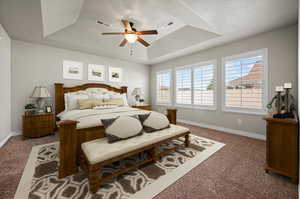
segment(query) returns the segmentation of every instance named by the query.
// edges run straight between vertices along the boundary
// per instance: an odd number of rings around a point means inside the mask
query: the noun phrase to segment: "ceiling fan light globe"
[[[125,34],[125,36],[126,40],[130,43],[134,43],[137,39],[137,35],[133,34]]]

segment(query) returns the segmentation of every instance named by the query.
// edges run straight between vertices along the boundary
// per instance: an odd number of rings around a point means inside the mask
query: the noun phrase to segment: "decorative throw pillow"
[[[109,119],[101,119],[103,125],[108,139],[108,143],[113,143],[122,140],[134,137],[140,135],[142,135],[143,131],[143,127],[140,121],[137,116],[118,116],[120,117]]]
[[[148,114],[143,114],[139,115],[139,118],[142,123],[144,131],[148,133],[157,131],[162,130],[168,128],[170,128],[170,123],[167,117],[163,114],[156,112],[152,112]]]
[[[119,94],[121,93],[114,93],[112,94],[111,92],[110,97],[110,99],[121,98],[123,101],[123,106],[124,106],[128,107],[129,105],[127,99],[127,94],[125,93]]]
[[[118,106],[114,104],[102,104],[104,105],[99,105],[92,108],[95,110],[99,110],[108,109],[117,108]]]
[[[75,93],[66,93],[65,96],[65,101],[66,105],[65,106],[66,110],[70,111],[71,110],[79,109],[79,107],[78,100],[85,99],[89,99],[89,96],[87,94],[78,92],[73,92]]]
[[[94,99],[80,99],[78,100],[79,108],[80,110],[87,109],[92,109],[94,106]]]
[[[113,98],[111,99],[105,99],[104,102],[111,104],[116,104],[118,106],[124,106],[124,103],[122,98]]]
[[[104,101],[103,99],[93,99],[94,105],[95,106],[100,106],[106,103]]]

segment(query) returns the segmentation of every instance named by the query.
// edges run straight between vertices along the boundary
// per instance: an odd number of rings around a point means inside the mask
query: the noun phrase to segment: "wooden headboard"
[[[110,91],[113,91],[119,93],[127,93],[127,87],[116,88],[106,84],[96,83],[90,83],[76,86],[72,87],[64,87],[64,84],[60,83],[55,83],[55,113],[56,115],[65,110],[64,94],[66,93],[79,91],[81,90],[85,90],[89,88],[104,88]]]

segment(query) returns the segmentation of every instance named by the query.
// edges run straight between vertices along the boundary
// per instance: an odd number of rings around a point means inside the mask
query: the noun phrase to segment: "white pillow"
[[[76,92],[72,93],[66,93],[65,96],[65,110],[69,111],[72,110],[79,109],[78,99],[79,100],[84,99],[89,99],[89,95],[85,93],[81,93]]]
[[[117,93],[110,95],[110,98],[113,99],[118,98],[122,98],[124,106],[128,107],[129,105],[127,99],[127,94],[125,93],[119,94],[121,93]]]
[[[103,125],[105,129],[105,132],[107,136],[108,142],[111,143],[122,140],[130,138],[135,136],[142,135],[143,131],[143,128],[141,123],[137,116],[118,116],[120,117],[109,119],[103,119],[101,120]]]
[[[108,90],[104,88],[90,88],[86,89],[87,92],[94,93],[104,94],[108,92]]]
[[[92,99],[108,99],[111,97],[109,95],[100,93],[91,93],[90,96]]]
[[[165,129],[170,127],[170,123],[168,119],[164,114],[156,112],[152,112],[148,114],[143,114],[139,115],[139,118],[142,123],[144,131],[148,133],[157,131]]]

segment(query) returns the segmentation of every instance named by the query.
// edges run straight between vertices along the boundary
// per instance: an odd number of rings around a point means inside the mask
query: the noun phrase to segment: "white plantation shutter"
[[[214,106],[215,104],[214,99],[215,81],[214,64],[205,64],[207,65],[198,66],[194,67],[194,76],[193,81],[194,83],[193,88],[194,92],[193,96],[194,100],[194,105],[209,106]]]
[[[265,77],[266,67],[266,50],[258,50],[260,51],[250,52],[248,55],[236,56],[233,58],[226,59],[223,61],[224,73],[224,103],[225,109],[238,110],[246,110],[254,112],[264,112],[264,108],[267,100],[266,93],[267,81]]]
[[[183,68],[181,69],[177,69],[175,75],[176,83],[175,81],[176,87],[176,103],[179,104],[183,104],[188,105],[192,104],[192,69],[190,68]]]
[[[158,72],[156,75],[157,88],[156,93],[156,102],[159,104],[170,104],[171,102],[171,71],[166,71],[162,72]]]
[[[195,64],[185,67],[176,68],[175,77],[176,95],[175,93],[176,99],[176,104],[181,105],[189,105],[194,107],[211,108],[215,108],[215,61],[211,61]]]

